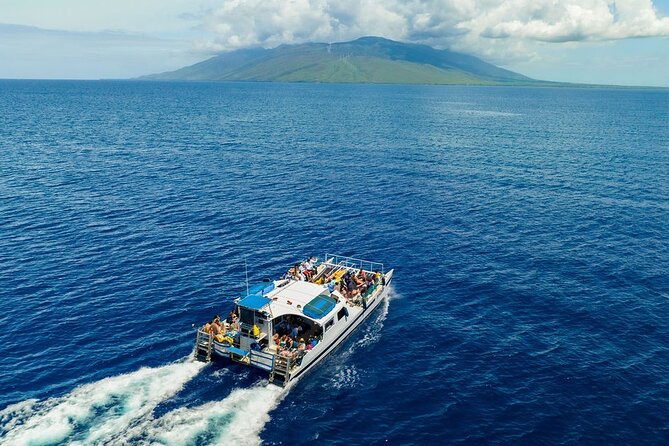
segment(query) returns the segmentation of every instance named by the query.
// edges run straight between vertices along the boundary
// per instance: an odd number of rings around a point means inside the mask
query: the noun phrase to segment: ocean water
[[[249,444],[288,445],[329,444],[668,445],[669,439],[669,92],[661,90],[290,84],[0,81],[0,443],[11,445],[72,444]],[[236,365],[194,363],[190,358],[194,338],[193,325],[225,311],[244,289],[244,261],[252,281],[279,275],[296,260],[328,251],[382,262],[396,270],[391,297],[345,345],[287,392],[265,383],[261,373]]]

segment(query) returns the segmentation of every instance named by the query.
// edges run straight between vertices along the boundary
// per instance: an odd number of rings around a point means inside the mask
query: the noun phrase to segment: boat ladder
[[[213,335],[202,330],[198,330],[196,342],[195,357],[198,361],[207,362],[211,361],[211,357],[213,345]]]
[[[276,357],[273,368],[269,376],[269,382],[271,383],[280,384],[284,386],[286,385],[290,378],[291,360],[290,358]],[[274,382],[278,380],[278,383]]]

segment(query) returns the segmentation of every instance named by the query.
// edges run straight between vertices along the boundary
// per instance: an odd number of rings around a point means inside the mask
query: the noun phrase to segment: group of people
[[[319,342],[317,338],[311,335],[306,342],[303,336],[298,339],[285,334],[280,336],[278,332],[273,335],[273,340],[277,350],[278,355],[285,358],[296,359],[303,357],[306,353],[314,348]]]
[[[336,290],[350,303],[354,303],[358,301],[364,293],[374,285],[380,277],[380,273],[367,273],[361,268],[358,273],[354,274],[347,270],[338,278],[336,273],[327,278],[327,286],[330,293]]]
[[[310,330],[308,326],[306,328],[291,316],[289,316],[276,324],[273,337],[273,342],[276,347],[278,355],[285,358],[298,359],[316,346],[319,341],[314,335],[306,337],[304,333]],[[305,337],[308,339],[305,342]]]
[[[335,271],[328,276],[319,278],[315,283],[326,284],[330,293],[337,291],[345,297],[348,302],[354,303],[358,301],[364,293],[376,283],[377,283],[381,275],[379,272],[372,273],[368,273],[361,269],[356,273],[352,273],[348,268],[342,275],[342,270]],[[303,281],[313,281],[317,274],[316,263],[317,259],[313,256],[304,261],[296,264],[284,275],[284,278]]]
[[[220,317],[217,313],[211,322],[206,323],[203,328],[205,332],[211,335],[220,342],[227,340],[226,338],[231,338],[231,334],[238,332],[240,330],[238,314],[232,310],[225,321],[221,321]]]
[[[317,274],[316,265],[317,258],[313,257],[310,257],[306,260],[296,264],[291,268],[288,271],[284,276],[284,278],[295,280],[304,281],[312,281],[313,277]]]

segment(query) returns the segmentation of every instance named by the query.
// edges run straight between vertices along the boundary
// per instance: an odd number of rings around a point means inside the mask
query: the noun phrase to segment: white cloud
[[[458,26],[472,31],[483,37],[494,38],[518,38],[549,42],[564,42],[590,40],[611,40],[636,37],[669,36],[669,18],[659,18],[650,0],[619,0],[615,2],[600,0],[573,0],[558,2],[547,0],[534,1],[516,0],[502,3],[465,22],[461,22]]]
[[[626,52],[635,53],[644,45],[651,56],[667,57],[669,39],[628,39],[642,37],[669,37],[669,17],[662,17],[651,0],[277,0],[124,0],[103,3],[86,0],[62,0],[55,2],[40,0],[0,0],[0,23],[14,23],[76,32],[114,30],[144,36],[132,43],[111,33],[106,37],[77,34],[67,36],[14,34],[0,38],[0,59],[9,62],[0,66],[0,77],[121,77],[176,68],[215,52],[255,46],[272,47],[285,43],[345,41],[368,35],[421,43],[477,55],[490,62],[513,69],[539,66],[568,66],[552,59],[563,57],[566,62],[576,50],[590,48],[593,55],[608,44],[619,44]],[[665,73],[664,64],[657,62],[650,71]],[[669,13],[669,3],[655,0],[665,14]],[[76,55],[86,53],[86,58],[79,63]]]
[[[638,37],[669,36],[669,18],[660,18],[650,0],[406,0],[230,0],[209,11],[204,20],[205,29],[215,34],[215,38],[199,45],[218,51],[251,46],[273,47],[283,43],[299,43],[309,41],[343,41],[367,35],[375,35],[395,39],[426,43],[475,53],[507,57],[519,51],[527,53],[528,45],[533,46],[533,42],[546,42],[557,43],[596,40],[610,40]]]
[[[310,41],[333,41],[368,35],[381,35],[391,38],[404,38],[408,31],[408,18],[395,8],[387,8],[383,2],[375,0],[342,1],[336,2],[321,0],[230,0],[211,12],[204,19],[205,29],[216,34],[217,38],[211,44],[212,49],[222,50],[253,46],[271,47],[284,43],[294,43]]]

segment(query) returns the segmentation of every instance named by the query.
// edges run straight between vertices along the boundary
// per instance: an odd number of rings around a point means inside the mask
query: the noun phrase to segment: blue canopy
[[[320,319],[327,315],[336,305],[337,301],[333,298],[324,294],[320,294],[314,298],[307,304],[303,307],[303,314],[314,319]]]
[[[242,307],[253,310],[259,310],[261,309],[271,302],[271,299],[264,297],[260,295],[248,295],[242,299],[238,304],[241,308]]]
[[[275,288],[274,282],[263,282],[258,284],[251,286],[248,292],[249,295],[265,295],[271,291]]]

